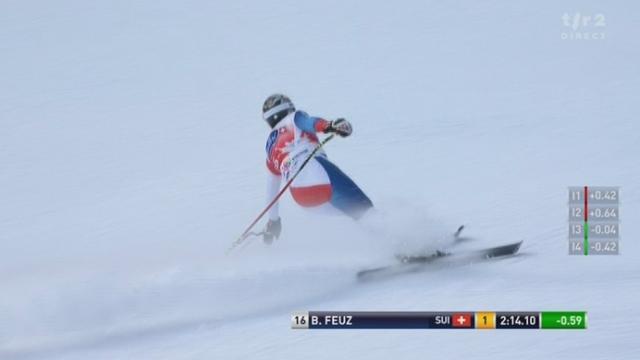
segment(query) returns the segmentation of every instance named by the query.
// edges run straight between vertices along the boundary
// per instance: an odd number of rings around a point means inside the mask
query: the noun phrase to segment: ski
[[[440,264],[444,266],[463,265],[469,264],[485,260],[513,255],[517,253],[521,246],[523,241],[482,249],[465,251],[438,251],[434,254],[413,256],[395,256],[399,263],[380,267],[362,270],[357,273],[358,280],[368,280],[386,278],[402,274],[413,273],[423,271],[436,264]]]

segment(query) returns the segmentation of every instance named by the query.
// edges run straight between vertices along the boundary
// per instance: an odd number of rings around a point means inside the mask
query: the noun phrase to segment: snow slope
[[[502,358],[631,359],[640,357],[637,299],[640,295],[637,228],[640,200],[638,101],[640,92],[639,4],[632,2],[577,1],[357,2],[330,1],[302,4],[298,2],[118,1],[1,1],[0,6],[0,236],[0,359],[234,359],[323,358],[346,359]],[[329,143],[327,153],[369,193],[380,212],[372,225],[379,235],[341,218],[317,218],[296,208],[287,195],[282,205],[284,236],[269,249],[256,242],[240,253],[225,257],[224,250],[264,204],[264,143],[268,130],[259,117],[262,100],[276,90],[289,94],[300,108],[328,119],[343,115],[354,123],[354,136]],[[588,331],[290,331],[288,318],[293,310],[588,310]],[[462,222],[482,244],[525,239],[521,256],[489,263],[423,273],[377,283],[357,284],[352,275],[363,266],[387,262],[400,237],[414,245],[436,240]],[[621,185],[621,256],[612,257],[567,257],[567,185]],[[604,40],[562,40],[564,13],[606,16]]]

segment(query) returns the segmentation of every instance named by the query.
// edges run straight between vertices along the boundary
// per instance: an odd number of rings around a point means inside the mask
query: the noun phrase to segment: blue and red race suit
[[[351,217],[356,219],[373,206],[371,201],[357,185],[343,172],[336,165],[329,161],[325,152],[321,150],[317,152],[291,184],[290,191],[295,202],[303,207],[311,208],[330,205]],[[276,125],[269,136],[266,145],[267,160],[266,165],[269,171],[267,201],[270,202],[276,195],[279,190],[281,181],[285,182],[294,174],[309,155],[317,146],[319,142],[316,132],[323,132],[330,126],[330,122],[321,118],[313,117],[302,111],[296,111],[289,114]],[[269,213],[269,219],[276,220],[279,216],[278,204],[274,204]]]

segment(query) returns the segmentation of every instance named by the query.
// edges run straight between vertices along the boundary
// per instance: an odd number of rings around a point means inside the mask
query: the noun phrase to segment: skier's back
[[[317,117],[312,117],[302,111],[297,110],[289,98],[281,94],[273,94],[266,99],[263,106],[263,117],[272,129],[267,139],[266,148],[267,157],[266,164],[269,172],[267,201],[271,201],[279,191],[281,180],[287,181],[300,167],[305,160],[319,144],[317,133],[334,133],[345,138],[352,133],[351,123],[342,118],[330,121]],[[324,151],[319,150],[291,183],[290,191],[296,203],[305,208],[327,208],[331,211],[338,211],[357,220],[373,206],[371,201],[357,185],[333,163],[329,161]],[[279,236],[282,227],[277,203],[269,210],[269,220],[266,226],[264,240],[268,242]]]

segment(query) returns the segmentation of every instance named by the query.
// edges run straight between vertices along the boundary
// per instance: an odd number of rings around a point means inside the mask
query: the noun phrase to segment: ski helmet
[[[290,113],[295,111],[295,107],[291,100],[286,96],[282,94],[273,94],[266,99],[263,105],[263,119],[269,124],[271,128],[275,127],[277,123]]]

